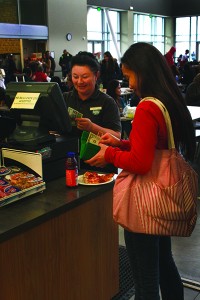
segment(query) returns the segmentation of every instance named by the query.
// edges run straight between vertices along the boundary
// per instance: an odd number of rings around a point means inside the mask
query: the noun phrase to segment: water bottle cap
[[[75,156],[75,152],[68,152],[67,155],[69,157],[74,157]]]

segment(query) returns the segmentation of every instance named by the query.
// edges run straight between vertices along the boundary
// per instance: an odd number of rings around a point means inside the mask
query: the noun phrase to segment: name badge
[[[96,110],[102,110],[102,107],[90,107],[90,109],[91,111]]]
[[[99,115],[101,110],[102,110],[102,107],[90,107],[90,111],[92,111],[92,114],[95,115]]]

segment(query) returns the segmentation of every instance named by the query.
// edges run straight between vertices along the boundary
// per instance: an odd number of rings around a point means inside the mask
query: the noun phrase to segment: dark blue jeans
[[[159,286],[163,300],[184,300],[183,285],[173,258],[171,250],[171,237],[163,237],[159,236],[142,234],[129,232],[125,230],[124,234],[126,246],[133,274],[136,293],[135,294],[135,300],[160,300],[159,291]]]

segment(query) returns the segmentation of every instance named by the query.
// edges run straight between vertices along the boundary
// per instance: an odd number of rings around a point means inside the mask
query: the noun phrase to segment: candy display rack
[[[4,173],[6,174],[1,173],[0,180],[3,183],[0,186],[1,197],[0,198],[0,207],[22,199],[23,198],[27,197],[36,193],[44,191],[46,187],[45,183],[42,178],[42,156],[40,153],[30,152],[13,149],[5,148],[1,148],[1,168],[6,170],[7,169],[11,169],[10,173]],[[25,172],[33,177],[37,182],[32,186],[25,188],[19,188],[14,185],[10,186],[9,183],[9,177],[21,172]],[[14,192],[6,193],[6,191],[13,187]],[[13,169],[17,168],[21,170],[18,172],[14,172]],[[27,175],[27,181],[31,179]],[[7,185],[5,182],[6,180],[8,183]],[[26,180],[22,179],[24,180],[26,184]],[[16,187],[16,192],[14,191]],[[16,166],[15,168],[12,166]]]

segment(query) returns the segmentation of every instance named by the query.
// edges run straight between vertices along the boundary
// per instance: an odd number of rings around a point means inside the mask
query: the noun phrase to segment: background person
[[[181,60],[183,65],[189,61],[189,51],[187,48],[185,51],[185,54],[183,55]]]
[[[189,84],[186,91],[185,98],[186,104],[189,106],[200,106],[200,73],[198,73],[194,78],[192,83]]]
[[[67,78],[66,77],[70,71],[71,65],[70,65],[72,57],[74,57],[65,49],[64,49],[62,54],[59,60],[59,65],[60,65],[62,70],[62,74],[63,78]]]
[[[43,62],[42,60],[43,68],[44,72],[50,77],[51,73],[51,67],[52,69],[50,55],[49,51],[45,51],[44,55],[43,56]]]
[[[174,59],[174,55],[176,51],[176,49],[173,45],[168,52],[164,55],[166,59],[168,64],[171,69],[174,76],[178,75],[179,77],[180,73],[181,72],[179,72],[177,67],[176,67]]]
[[[25,82],[32,82],[33,81],[32,77],[33,77],[32,71],[30,67],[26,67],[23,69],[23,73],[26,74],[24,76]]]
[[[158,98],[164,104],[168,111],[171,119],[176,148],[180,150],[183,156],[188,160],[192,161],[195,153],[195,134],[192,120],[181,93],[163,55],[153,46],[147,43],[134,43],[125,53],[121,60],[123,74],[129,81],[129,88],[134,89],[139,98],[152,97]],[[161,111],[156,104],[149,101],[145,101],[138,104],[132,125],[132,129],[128,140],[124,141],[116,138],[107,133],[102,137],[100,142],[101,150],[92,158],[86,162],[92,166],[104,166],[108,163],[112,163],[117,167],[125,170],[134,174],[146,174],[151,168],[155,153],[155,149],[168,149],[168,138],[165,120]],[[160,288],[162,299],[171,300],[184,300],[183,285],[172,255],[171,246],[171,240],[170,236],[165,236],[151,235],[136,233],[124,230],[126,246],[128,253],[133,273],[135,292],[135,299],[160,300],[159,289]]]
[[[39,63],[38,63],[36,71],[32,77],[32,80],[38,82],[48,82],[48,77],[46,73],[44,72],[43,65]]]
[[[106,51],[104,54],[104,58],[101,63],[100,66],[100,78],[103,84],[103,88],[106,89],[107,89],[107,83],[113,79],[121,79],[121,70],[118,64],[116,59],[114,58],[113,57],[109,51]]]
[[[112,79],[108,84],[107,90],[106,93],[112,97],[116,102],[120,112],[120,115],[123,116],[123,111],[126,106],[126,103],[121,95],[121,86],[119,80],[115,79]],[[121,137],[123,138],[125,133],[128,138],[131,130],[131,121],[121,121],[122,129],[122,133]]]
[[[0,68],[0,87],[3,87],[1,88],[6,89],[6,87],[4,77],[2,72]]]
[[[112,97],[115,100],[121,114],[122,114],[124,107],[125,109],[126,104],[122,96],[121,95],[121,86],[119,80],[115,79],[112,79],[108,84],[106,93]]]
[[[55,82],[58,83],[58,84],[60,88],[62,93],[69,91],[68,90],[66,83],[67,82],[62,82],[59,76],[55,76],[51,77],[51,82]]]
[[[16,81],[15,73],[17,73],[18,72],[15,61],[15,56],[13,54],[9,54],[8,56],[6,68],[6,75],[5,82],[6,84],[11,81]]]

